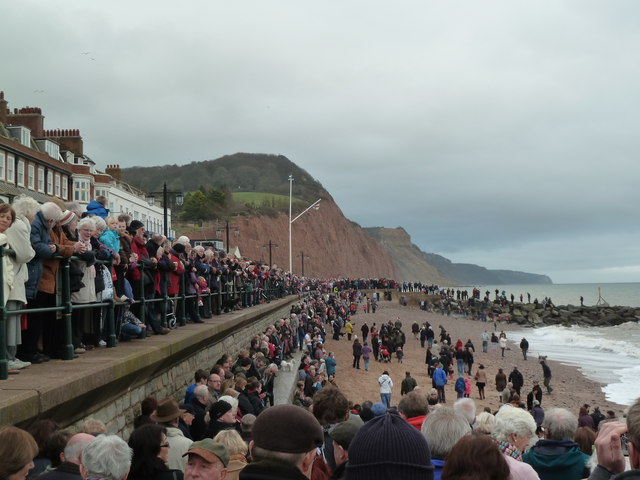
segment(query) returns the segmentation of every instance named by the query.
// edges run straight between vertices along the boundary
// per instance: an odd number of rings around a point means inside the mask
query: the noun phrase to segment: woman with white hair
[[[483,433],[481,434],[491,435],[495,424],[495,416],[488,412],[484,411],[477,415],[476,419],[472,427],[474,432]]]
[[[14,278],[9,293],[4,299],[9,312],[21,309],[26,302],[25,282],[29,279],[27,264],[36,254],[30,243],[31,224],[40,207],[35,199],[26,195],[20,195],[14,199],[12,206],[15,213],[15,221],[4,232],[7,238],[9,248],[14,251],[14,255],[8,257],[11,264]],[[6,324],[7,358],[9,370],[18,370],[29,366],[31,362],[23,362],[16,357],[17,348],[22,342],[20,315],[8,313]],[[5,276],[5,286],[9,285]]]
[[[74,289],[74,282],[72,278],[71,282],[72,293],[71,300],[73,304],[86,304],[96,302],[96,288],[95,284],[96,270],[94,265],[95,261],[95,253],[92,248],[91,239],[96,229],[95,222],[92,217],[84,217],[78,223],[78,241],[84,244],[86,251],[78,256],[79,260],[73,260],[72,263],[79,275],[82,274],[80,278],[81,282]],[[90,330],[86,326],[90,325],[92,314],[92,309],[74,309],[72,313],[72,341],[75,349],[74,353],[81,354],[86,352],[86,347],[83,343],[83,332]]]
[[[531,441],[535,439],[536,424],[531,415],[526,410],[506,404],[502,406],[496,415],[492,435],[497,442],[500,450],[505,457],[509,466],[512,480],[539,480],[539,476],[536,472],[529,464],[522,462],[522,454]]]

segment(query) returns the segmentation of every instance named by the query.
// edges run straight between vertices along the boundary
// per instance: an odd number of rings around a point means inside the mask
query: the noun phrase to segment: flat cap
[[[351,441],[355,436],[358,431],[364,424],[363,420],[358,415],[350,414],[347,420],[338,424],[332,429],[329,432],[329,436],[337,443],[345,449],[348,450]]]
[[[255,446],[271,451],[289,453],[306,453],[322,445],[324,440],[322,427],[315,417],[308,411],[300,407],[292,405],[277,405],[264,410],[257,418],[252,429],[252,436]]]

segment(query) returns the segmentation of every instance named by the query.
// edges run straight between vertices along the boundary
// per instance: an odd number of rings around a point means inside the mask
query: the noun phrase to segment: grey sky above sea
[[[283,154],[305,169],[331,193],[347,217],[363,226],[404,227],[421,250],[442,254],[453,261],[546,274],[556,282],[640,282],[639,202],[640,62],[639,2],[632,1],[423,1],[333,0],[305,2],[299,0],[219,1],[113,0],[109,2],[23,0],[2,3],[0,40],[4,46],[0,82],[10,107],[42,106],[47,128],[80,128],[87,153],[102,168],[114,162],[123,166],[181,164],[239,152]]]

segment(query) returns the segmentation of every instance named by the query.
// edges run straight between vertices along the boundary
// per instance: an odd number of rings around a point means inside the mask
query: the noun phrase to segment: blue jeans
[[[458,373],[459,375],[463,375],[464,371],[464,359],[457,359],[457,367]]]
[[[484,353],[487,353],[488,351],[488,341],[483,341],[482,344],[482,349]]]
[[[120,336],[120,340],[125,341],[138,338],[144,338],[146,335],[146,329],[142,327],[135,325],[131,323],[126,323],[121,326]]]
[[[365,371],[368,371],[369,359],[370,358],[365,358],[363,359],[364,361],[364,367]]]
[[[381,398],[381,402],[388,408],[390,408],[391,404],[391,393],[382,393],[380,394]]]

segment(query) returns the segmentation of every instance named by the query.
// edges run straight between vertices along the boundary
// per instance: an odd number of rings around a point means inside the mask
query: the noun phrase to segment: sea
[[[640,396],[640,326],[636,321],[608,327],[549,326],[532,329],[525,334],[530,346],[529,356],[545,355],[555,361],[577,367],[586,377],[604,384],[602,388],[607,400],[623,405],[630,405]],[[521,293],[527,302],[527,292],[531,294],[532,302],[536,297],[540,302],[546,297],[550,298],[555,305],[580,305],[580,296],[584,296],[584,305],[591,306],[604,302],[612,306],[623,306],[640,307],[640,283],[622,283],[588,284],[514,285],[476,285],[483,293],[488,290],[492,293],[491,298],[495,297],[495,290],[504,291],[508,299],[513,292],[517,302]],[[508,338],[518,339],[523,336],[522,331],[506,331]],[[474,286],[457,288],[471,290]]]

